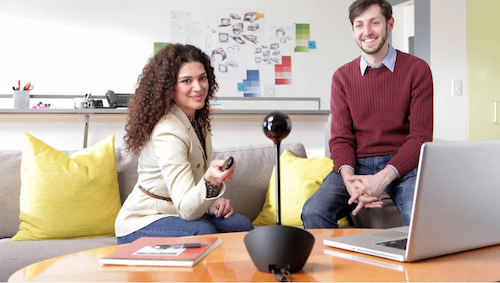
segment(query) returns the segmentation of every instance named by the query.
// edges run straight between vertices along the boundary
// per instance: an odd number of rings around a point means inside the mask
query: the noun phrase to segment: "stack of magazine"
[[[124,245],[116,251],[104,257],[100,258],[100,263],[107,265],[125,265],[134,266],[138,265],[145,266],[193,266],[201,260],[222,243],[221,239],[216,237],[206,238],[191,238],[151,237],[142,237],[131,243]]]

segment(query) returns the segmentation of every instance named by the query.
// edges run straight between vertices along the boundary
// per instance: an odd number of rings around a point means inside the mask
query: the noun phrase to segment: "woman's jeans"
[[[304,205],[301,217],[306,229],[317,228],[338,228],[337,221],[347,215],[354,209],[357,204],[349,205],[347,203],[350,196],[339,173],[332,171],[324,180],[319,189],[308,199]],[[417,168],[415,168],[401,178],[395,180],[384,189],[393,200],[398,209],[403,217],[404,225],[409,225],[410,221],[416,180]],[[360,175],[372,175],[382,170],[394,155],[389,155],[385,156],[381,156],[357,159],[355,174]]]
[[[233,232],[248,231],[253,229],[253,226],[250,220],[246,217],[235,213],[228,218],[219,218],[206,214],[204,214],[200,219],[192,221],[185,220],[179,217],[171,216],[160,219],[137,231],[125,236],[118,237],[118,244],[122,244],[131,242],[141,237],[174,237],[198,235],[209,234],[214,234],[220,232]]]

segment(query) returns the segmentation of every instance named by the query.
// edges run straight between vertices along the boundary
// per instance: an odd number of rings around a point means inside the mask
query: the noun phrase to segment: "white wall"
[[[408,2],[393,6],[393,16],[395,20],[395,24],[392,33],[391,40],[394,47],[402,51],[409,53],[409,43],[408,38],[415,35],[415,29],[414,25],[415,21],[414,15],[415,11],[413,3],[409,4]]]
[[[350,1],[314,0],[310,5],[298,0],[257,0],[253,1],[233,0],[145,0],[0,0],[0,36],[6,40],[0,46],[0,93],[11,93],[11,88],[19,78],[24,82],[30,81],[36,86],[31,94],[59,94],[82,95],[89,92],[95,95],[104,95],[109,88],[117,92],[133,92],[139,74],[153,51],[153,42],[167,42],[172,41],[170,12],[191,11],[190,23],[200,23],[200,32],[209,34],[221,23],[217,16],[224,12],[239,11],[255,11],[264,13],[265,17],[261,23],[264,29],[273,25],[292,25],[296,23],[309,23],[311,30],[311,39],[316,41],[317,49],[304,53],[282,51],[282,55],[292,55],[292,85],[275,86],[275,95],[285,97],[321,97],[324,111],[329,109],[329,93],[331,76],[338,67],[359,54],[350,33],[347,11]],[[242,92],[237,92],[237,83],[246,80],[246,76],[228,79],[219,78],[220,90],[218,96],[242,96]],[[261,81],[274,81],[265,74],[274,66],[262,67]],[[261,68],[249,62],[246,69]]]
[[[128,92],[133,90],[137,77],[146,60],[152,53],[152,42],[169,41],[170,25],[169,11],[175,6],[175,10],[193,10],[192,18],[201,21],[205,20],[213,9],[229,8],[262,9],[268,21],[280,23],[311,23],[311,38],[317,42],[317,49],[307,54],[293,54],[293,86],[276,86],[276,96],[291,97],[321,97],[322,110],[329,110],[330,78],[336,69],[361,54],[351,35],[347,12],[351,0],[314,0],[305,5],[303,1],[275,0],[271,1],[213,0],[209,1],[195,0],[176,1],[172,0],[38,0],[0,0],[0,35],[4,40],[0,47],[0,93],[11,93],[11,87],[18,79],[32,81],[36,87],[32,94],[62,94],[79,95],[89,92],[102,96],[107,89],[113,89],[118,92]],[[431,67],[434,75],[435,95],[435,140],[467,140],[467,77],[466,54],[466,0],[433,0],[431,4]],[[20,148],[19,136],[24,130],[33,128],[43,136],[51,136],[58,147],[72,148],[81,144],[81,116],[68,119],[76,125],[67,125],[68,116],[60,116],[56,119],[48,118],[48,123],[37,121],[34,126],[29,117],[0,115],[0,148]],[[324,145],[329,137],[328,122],[321,118],[312,120],[294,116],[292,122],[299,126],[291,130],[292,134],[285,142],[297,139],[310,146],[308,153],[313,156],[329,151]],[[222,144],[250,144],[264,141],[262,133],[257,130],[255,135],[237,134],[238,124],[252,127],[249,121],[242,123],[237,119],[215,119],[214,138]],[[113,132],[118,135],[123,132],[123,124],[114,117],[109,122],[99,120],[103,125],[95,128],[98,132],[89,136],[91,145],[94,138]],[[235,81],[225,80],[221,82],[220,96],[234,96],[239,95],[233,89]],[[451,96],[451,83],[453,79],[463,80],[463,96]],[[313,123],[312,132],[304,127],[307,123]],[[254,118],[254,122],[260,124],[261,118]],[[58,137],[54,137],[59,133],[65,133]],[[396,19],[396,25],[402,23]]]
[[[0,44],[0,94],[12,93],[11,88],[20,78],[24,84],[29,80],[36,86],[31,94],[81,95],[88,93],[103,95],[109,88],[119,92],[133,92],[137,78],[148,58],[153,54],[153,42],[167,42],[171,40],[171,11],[191,11],[191,21],[213,26],[213,15],[221,11],[252,10],[264,13],[266,25],[288,25],[298,23],[310,23],[311,39],[316,41],[317,49],[304,53],[282,54],[292,56],[292,85],[275,86],[275,97],[321,97],[321,110],[329,110],[330,83],[333,72],[340,66],[360,54],[351,35],[347,12],[350,1],[316,0],[305,6],[303,1],[275,0],[271,1],[261,0],[252,1],[234,0],[150,0],[146,1],[138,0],[0,0],[0,35],[8,44]],[[81,145],[82,116],[60,115],[55,118],[40,115],[12,116],[3,114],[0,118],[0,148],[19,148],[22,131],[33,132],[57,148],[70,149]],[[214,145],[249,144],[267,142],[260,128],[262,117],[254,116],[228,119],[217,116],[214,122]],[[292,133],[284,142],[301,141],[306,145],[310,156],[327,154],[326,142],[329,138],[328,117],[321,115],[314,118],[294,114]],[[122,118],[91,117],[89,145],[111,132],[115,133],[119,142],[123,133]],[[217,96],[242,96],[235,86],[245,78],[229,79],[219,79],[220,90]],[[269,80],[265,69],[261,74],[261,81]]]
[[[468,120],[467,99],[468,101],[467,68],[467,0],[434,0],[430,1],[431,7],[431,68],[433,73],[435,94],[434,99],[434,136],[435,140],[468,140],[467,130]],[[462,80],[462,96],[452,96],[452,80]]]
[[[467,63],[467,0],[432,0],[430,4],[430,28],[430,64],[434,81],[434,140],[468,140],[468,106]],[[408,52],[407,36],[414,35],[413,17],[414,7],[409,5],[413,1],[408,1],[393,7],[395,22],[395,27],[392,34],[392,43],[396,48]],[[462,96],[452,96],[452,80],[458,80],[462,82]]]
[[[430,22],[430,64],[434,81],[434,140],[468,140],[468,105],[467,62],[467,0],[430,0]],[[395,26],[392,36],[392,43],[398,49],[407,51],[407,36],[414,35],[413,16],[414,8],[407,5],[413,1],[408,1],[393,7]],[[462,96],[452,96],[452,80],[458,80],[462,82]]]

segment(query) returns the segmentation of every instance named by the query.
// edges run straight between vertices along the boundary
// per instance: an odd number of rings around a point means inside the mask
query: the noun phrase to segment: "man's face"
[[[365,54],[375,54],[379,52],[387,41],[388,35],[392,31],[394,23],[394,19],[392,18],[387,22],[384,16],[382,15],[380,6],[376,4],[373,4],[361,14],[354,19],[352,27],[353,36],[359,46]]]

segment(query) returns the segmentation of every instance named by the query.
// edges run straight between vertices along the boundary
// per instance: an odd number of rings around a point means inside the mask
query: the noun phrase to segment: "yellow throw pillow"
[[[299,226],[303,225],[301,218],[302,208],[305,202],[320,186],[323,180],[331,171],[333,166],[333,162],[330,158],[322,156],[313,158],[300,158],[295,156],[286,149],[280,156],[281,190],[281,221],[282,225]],[[253,222],[254,225],[272,225],[276,224],[276,176],[274,167],[270,181],[265,203],[261,212]],[[347,219],[339,221],[339,225],[345,225]]]
[[[21,168],[20,227],[12,241],[81,238],[86,238],[102,236],[114,236],[114,221],[121,207],[118,183],[113,135],[102,141],[92,146],[74,153],[71,157],[47,145],[40,140],[24,132],[24,139]]]

